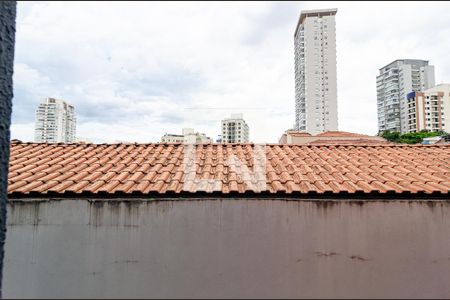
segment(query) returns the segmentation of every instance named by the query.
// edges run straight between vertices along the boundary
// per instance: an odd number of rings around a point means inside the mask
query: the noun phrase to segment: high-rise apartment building
[[[314,10],[302,11],[294,34],[295,52],[295,129],[298,131],[304,131],[314,134],[327,131],[338,131],[337,94],[336,53],[336,29],[335,16],[338,9],[324,9],[322,10]]]
[[[221,125],[222,123],[222,138],[221,143],[249,143],[249,127],[246,123],[244,119],[242,114],[231,114],[231,117],[226,119],[222,120]]]
[[[406,114],[407,112],[406,119],[407,132],[418,132],[423,130],[434,131],[444,131],[450,133],[450,121],[446,118],[450,118],[450,84],[441,84],[421,92],[412,92],[407,95]]]
[[[42,143],[74,143],[76,140],[76,123],[75,110],[73,106],[62,100],[51,98],[46,98],[44,102],[39,105],[36,111],[35,128],[35,142]]]
[[[405,59],[395,61],[380,69],[377,78],[377,96],[378,128],[379,131],[395,131],[404,133],[408,132],[406,100],[407,95],[411,92],[420,92],[432,87],[435,83],[434,72],[434,66],[428,65],[428,61],[424,60]]]

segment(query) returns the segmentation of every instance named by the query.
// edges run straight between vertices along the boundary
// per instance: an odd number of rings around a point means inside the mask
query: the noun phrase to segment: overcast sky
[[[47,96],[64,99],[75,106],[77,117],[77,136],[100,142],[126,141],[135,142],[158,142],[164,133],[181,133],[182,127],[192,127],[214,138],[220,133],[220,120],[232,113],[242,113],[250,127],[250,137],[252,142],[277,142],[282,133],[294,125],[294,32],[301,9],[337,8],[337,67],[339,130],[376,135],[377,129],[376,90],[375,78],[380,68],[396,59],[408,58],[429,60],[435,67],[436,83],[450,82],[450,3],[440,2],[302,2],[203,3],[105,2],[98,3],[18,2],[12,131],[12,137],[31,142],[34,138],[34,120],[36,107]]]

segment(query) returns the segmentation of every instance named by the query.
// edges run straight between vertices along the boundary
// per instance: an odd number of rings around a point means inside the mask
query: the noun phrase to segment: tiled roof
[[[391,145],[395,144],[389,141],[385,140],[366,139],[363,137],[364,138],[350,140],[342,139],[334,140],[328,139],[324,139],[316,140],[303,144],[306,145],[321,145],[325,146],[336,145],[368,145],[368,144],[372,145],[387,144],[393,144]]]
[[[311,137],[312,135],[310,133],[306,132],[293,131],[289,131],[288,133],[293,136],[304,137]]]
[[[323,132],[316,135],[314,136],[321,137],[369,137],[368,135],[353,133],[342,131],[325,131],[327,132]]]
[[[345,145],[330,145],[316,146],[271,144],[265,146],[265,174],[266,189],[262,192],[268,194],[277,193],[282,195],[299,194],[386,193],[416,193],[420,192],[446,194],[450,194],[450,145],[393,145],[389,144]],[[69,195],[74,193],[116,195],[131,194],[146,195],[179,194],[196,192],[192,188],[192,182],[186,182],[186,174],[183,170],[183,154],[186,146],[178,144],[53,144],[11,143],[8,194],[13,195],[31,195],[51,193],[57,195]],[[237,193],[244,194],[251,194],[247,179],[243,179],[229,163],[227,159],[233,154],[251,169],[253,165],[254,151],[254,144],[211,144],[195,146],[196,165],[196,181],[199,177],[210,180],[216,179],[222,183],[219,194]],[[213,187],[207,186],[206,191],[211,192]]]

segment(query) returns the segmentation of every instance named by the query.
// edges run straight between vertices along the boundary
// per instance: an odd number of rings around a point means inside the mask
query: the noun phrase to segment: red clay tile
[[[245,193],[251,189],[253,183],[260,182],[267,184],[266,192],[277,193],[308,192],[321,193],[361,192],[368,193],[403,192],[450,193],[450,146],[396,145],[392,144],[374,145],[360,143],[340,145],[329,144],[313,145],[266,145],[266,176],[253,178],[241,172],[247,168],[227,162],[232,154],[252,171],[254,170],[254,146],[250,144],[216,145],[197,145],[195,151],[196,163],[191,177],[185,175],[183,169],[185,145],[178,144],[63,145],[12,143],[8,185],[8,193],[27,193],[32,192],[45,193],[49,191],[58,193],[71,192],[100,192],[113,193],[118,192],[163,193],[167,191],[176,192],[195,192],[199,190],[194,183],[201,184],[207,192],[211,192],[217,188],[215,180],[222,182],[221,193],[237,192]],[[187,181],[184,187],[185,177]]]
[[[11,193],[28,184],[29,183],[24,180],[17,180],[19,181],[15,181],[12,183],[8,184],[8,193]]]
[[[165,185],[164,181],[157,181],[157,182],[151,185],[149,189],[150,192],[155,192],[159,193]]]
[[[43,193],[45,193],[51,189],[59,184],[59,182],[58,181],[50,180],[45,183],[34,189],[33,190],[33,191]]]
[[[94,182],[104,175],[102,172],[95,172],[91,173],[83,179],[91,182]]]
[[[15,190],[21,193],[29,193],[34,190],[37,189],[44,184],[42,181],[34,181],[32,182],[27,184],[19,188],[16,188]]]
[[[75,184],[74,183],[74,182],[69,180],[65,180],[65,181],[60,182],[56,185],[50,188],[48,191],[50,191],[62,194],[67,190],[65,189]]]
[[[112,193],[115,188],[120,184],[120,182],[116,180],[112,180],[107,182],[102,187],[98,189],[98,192],[101,192]]]
[[[362,188],[358,186],[354,183],[350,181],[345,181],[341,184],[346,187],[348,192],[351,193],[360,192],[364,190]]]
[[[41,181],[45,182],[53,180],[59,181],[56,179],[61,176],[61,173],[57,172],[53,172],[49,174],[47,174],[47,175],[40,178]]]
[[[25,172],[21,173],[17,172],[11,172],[10,170],[9,175],[9,181],[12,182],[16,182],[24,180],[32,176],[34,174],[31,172]],[[12,175],[13,174],[15,175]]]
[[[75,181],[75,183],[69,187],[66,188],[66,191],[75,192],[75,193],[79,193],[83,192],[84,188],[90,184],[90,182],[85,180],[80,180],[82,181]]]
[[[343,182],[331,181],[330,180],[329,185],[333,192],[334,193],[338,194],[342,192],[348,192],[347,187],[345,187],[342,183],[344,182],[342,181]]]
[[[139,181],[131,190],[130,188],[130,192],[141,192],[146,191],[149,186],[151,186],[151,182],[146,180],[144,181]],[[147,192],[148,194],[148,191]]]

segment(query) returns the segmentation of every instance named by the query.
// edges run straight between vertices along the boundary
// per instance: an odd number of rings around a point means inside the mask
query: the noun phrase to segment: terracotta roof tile
[[[418,189],[418,191],[424,191],[426,193],[433,193],[431,192],[435,191],[435,186],[434,188],[431,184],[423,182],[411,182],[411,184],[413,187]]]
[[[47,191],[51,192],[63,193],[67,190],[65,189],[75,184],[74,183],[74,182],[69,180],[66,180],[59,183],[59,184],[52,187]]]
[[[333,193],[338,194],[344,192],[348,192],[347,188],[342,184],[343,182],[334,181],[330,181],[329,184],[328,184],[333,191]]]
[[[309,137],[312,135],[306,132],[290,131],[289,134],[295,136],[305,137]]]
[[[84,188],[90,184],[90,182],[85,180],[82,180],[78,181],[74,181],[74,184],[66,188],[66,191],[78,193],[81,193],[84,189]]]
[[[45,182],[53,180],[55,180],[58,182],[59,181],[55,179],[59,178],[61,175],[61,173],[57,172],[53,172],[48,174],[47,173],[43,173],[47,175],[44,176],[39,178],[41,181]]]
[[[34,174],[31,172],[25,172],[21,173],[13,172],[10,171],[9,173],[9,177],[14,179],[15,183],[16,182],[22,181],[27,182],[24,180],[29,178]]]
[[[43,186],[44,182],[37,180],[36,181],[28,182],[24,185],[19,188],[16,188],[15,191],[17,191],[21,193],[28,193],[33,190],[39,188],[42,184]]]
[[[369,183],[375,182],[373,181],[369,182],[361,180],[360,180],[355,183],[359,188],[360,188],[366,193],[371,193],[369,192],[375,191],[378,189]]]
[[[353,133],[342,131],[325,131],[327,132],[320,133],[315,136],[326,137],[368,137],[367,135],[361,134]]]
[[[58,185],[59,183],[60,182],[53,180],[49,180],[51,181],[43,181],[41,182],[46,182],[36,188],[33,189],[33,191],[41,193],[45,193],[49,191],[52,188]]]
[[[252,144],[212,144],[195,146],[194,156],[197,160],[188,162],[192,169],[184,170],[184,156],[186,149],[183,144],[121,144],[109,145],[12,143],[8,183],[8,194],[44,193],[51,192],[58,194],[69,192],[82,193],[120,193],[163,194],[167,192],[180,193],[186,192],[193,193],[202,190],[207,192],[220,191],[225,194],[232,192],[240,193],[257,192],[252,190],[256,183],[264,183],[265,187],[262,192],[283,194],[298,193],[405,193],[450,193],[450,145],[432,145],[362,144],[358,142],[353,144],[303,145],[265,145],[265,156],[258,157]],[[252,174],[242,173],[246,168],[253,172],[255,168],[254,158],[265,164],[264,174]],[[228,159],[233,155],[238,159],[233,162]]]
[[[28,184],[27,183],[25,180],[18,180],[13,183],[10,183],[8,186],[8,193],[12,193],[10,192],[15,191],[24,186]]]
[[[107,181],[103,186],[98,189],[98,192],[113,193],[113,191],[120,183],[119,181],[115,180],[110,180],[112,181]]]

